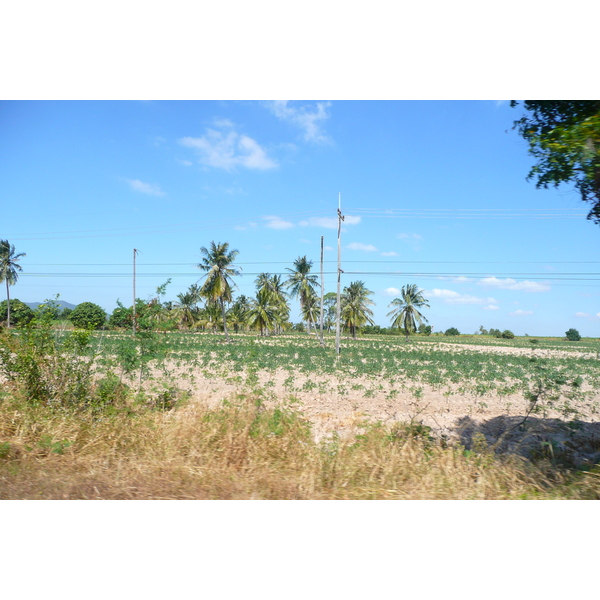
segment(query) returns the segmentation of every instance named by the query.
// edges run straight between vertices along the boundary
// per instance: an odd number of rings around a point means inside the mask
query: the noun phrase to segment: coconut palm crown
[[[285,285],[290,291],[291,298],[299,298],[301,309],[301,313],[308,302],[310,297],[315,295],[315,288],[320,287],[317,281],[317,275],[309,274],[313,263],[305,256],[295,259],[293,269],[287,268],[285,269],[291,272]],[[310,334],[310,321],[308,321],[308,330]]]
[[[0,240],[0,282],[6,281],[7,307],[7,327],[10,328],[10,301],[9,286],[14,285],[18,279],[18,273],[22,272],[22,268],[18,263],[19,259],[27,254],[21,253],[16,254],[14,245],[10,244],[8,240]]]
[[[373,312],[369,307],[375,304],[368,296],[374,293],[367,289],[363,281],[355,281],[345,288],[342,296],[341,309],[341,316],[346,326],[356,340],[356,330],[366,324],[374,325]]]
[[[405,332],[407,341],[410,333],[414,333],[417,328],[417,322],[419,325],[424,321],[429,321],[417,310],[424,307],[430,307],[427,300],[423,297],[423,291],[418,288],[416,284],[408,284],[402,287],[400,298],[396,298],[388,305],[395,308],[386,315],[392,319],[392,327],[397,327]]]
[[[202,246],[200,250],[203,256],[198,268],[206,272],[206,278],[200,290],[200,294],[204,297],[220,304],[222,314],[225,337],[229,342],[226,320],[225,302],[232,302],[232,288],[236,286],[231,277],[240,275],[241,270],[234,267],[233,263],[239,253],[239,250],[229,250],[229,243],[216,243],[212,241],[209,249]]]

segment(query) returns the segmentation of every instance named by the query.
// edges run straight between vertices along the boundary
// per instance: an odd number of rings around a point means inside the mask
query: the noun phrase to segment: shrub
[[[571,328],[565,333],[566,337],[567,340],[572,341],[580,341],[581,337],[577,329]]]
[[[69,317],[74,326],[81,329],[97,329],[104,325],[106,321],[106,314],[100,306],[90,302],[84,302],[84,303],[77,305]]]
[[[458,329],[454,327],[450,327],[452,328],[448,328],[444,333],[444,335],[449,336],[456,336],[460,335],[460,333]]]
[[[11,326],[16,325],[27,325],[34,317],[34,312],[31,308],[21,301],[17,299],[10,299]],[[0,302],[0,322],[6,322],[8,310],[6,299],[5,301]]]
[[[431,335],[432,331],[432,326],[430,325],[426,325],[422,323],[422,324],[419,325],[418,329],[418,333],[424,335]]]
[[[61,406],[83,406],[89,401],[92,376],[93,355],[89,350],[90,331],[75,331],[65,336],[56,336],[51,328],[51,319],[47,315],[45,319],[33,321],[18,332],[7,331],[0,335],[0,373],[20,388],[26,401],[32,405]]]
[[[505,339],[514,339],[514,337],[515,337],[513,332],[509,330],[506,330],[502,332],[501,337]]]

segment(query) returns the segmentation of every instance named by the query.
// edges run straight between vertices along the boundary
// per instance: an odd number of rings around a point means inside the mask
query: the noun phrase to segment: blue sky
[[[600,228],[585,219],[588,208],[568,185],[558,190],[538,190],[524,179],[533,161],[511,123],[522,114],[506,101],[336,101],[0,101],[0,185],[3,213],[0,235],[28,255],[21,261],[24,271],[10,295],[30,303],[56,295],[73,304],[92,300],[111,313],[118,299],[130,305],[132,248],[139,249],[137,295],[145,299],[170,277],[165,300],[173,300],[199,278],[200,247],[225,240],[239,252],[238,263],[245,274],[237,279],[238,294],[253,295],[256,273],[284,273],[298,256],[307,255],[319,272],[320,236],[325,242],[325,291],[335,291],[337,250],[336,211],[340,192],[345,220],[342,236],[343,286],[359,278],[373,293],[376,324],[387,325],[388,306],[404,284],[416,284],[423,289],[432,306],[424,312],[437,332],[452,326],[471,334],[480,327],[510,329],[519,335],[561,335],[572,326],[585,336],[600,336],[600,261],[596,250]],[[295,303],[291,320],[300,320]]]

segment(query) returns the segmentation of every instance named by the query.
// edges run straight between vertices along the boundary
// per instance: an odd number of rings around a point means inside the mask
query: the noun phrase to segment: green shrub
[[[90,302],[85,302],[76,306],[70,315],[69,318],[75,327],[82,329],[87,329],[91,330],[100,328],[106,323],[106,312],[99,306]]]
[[[580,341],[581,337],[577,329],[571,328],[565,333],[566,337],[567,340],[572,341]]]
[[[11,325],[27,325],[35,316],[34,312],[31,308],[21,301],[17,299],[11,299],[10,301]],[[0,303],[0,322],[6,322],[7,320],[8,310],[7,301],[5,300]]]
[[[506,330],[502,332],[501,337],[505,339],[514,339],[514,337],[515,337],[513,332],[509,330]]]
[[[450,327],[452,328],[448,328],[444,333],[444,335],[449,336],[456,336],[460,335],[460,333],[458,329],[454,327]]]

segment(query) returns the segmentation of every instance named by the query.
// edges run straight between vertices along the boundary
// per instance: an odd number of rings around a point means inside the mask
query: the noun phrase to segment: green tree
[[[449,327],[444,333],[445,336],[458,336],[460,335],[460,331],[457,328],[453,327]]]
[[[106,321],[106,313],[101,307],[91,302],[85,302],[76,306],[70,315],[69,319],[76,328],[94,330],[92,329],[97,329],[104,325]]]
[[[10,298],[9,287],[15,284],[18,279],[18,273],[22,272],[22,268],[18,263],[21,257],[27,256],[25,253],[15,253],[15,246],[10,244],[8,240],[0,240],[0,282],[6,282],[7,308],[7,327],[10,328],[11,324]]]
[[[261,336],[265,335],[265,329],[268,333],[269,328],[273,327],[276,319],[277,306],[273,296],[266,287],[261,287],[257,292],[255,300],[251,302],[250,308],[248,312],[247,321],[250,327],[260,329]]]
[[[565,334],[567,340],[572,341],[580,341],[581,337],[577,329],[571,328]]]
[[[243,327],[247,326],[248,315],[251,305],[250,300],[244,295],[240,295],[235,301],[227,314],[227,320],[233,325],[235,333],[238,333],[240,326]]]
[[[428,301],[423,297],[423,290],[418,289],[417,284],[408,284],[402,287],[400,298],[396,298],[388,305],[394,309],[386,315],[392,319],[392,327],[397,327],[405,333],[406,339],[408,342],[409,335],[417,330],[417,322],[419,325],[424,321],[428,321],[423,314],[419,312],[420,308],[429,307]]]
[[[10,303],[12,324],[19,326],[28,324],[35,316],[35,312],[27,305],[18,299],[14,298]],[[8,304],[7,300],[0,302],[0,322],[7,321],[8,313]]]
[[[600,100],[530,100],[523,103],[526,113],[521,119],[515,121],[513,126],[529,144],[529,153],[538,160],[528,174],[527,180],[536,179],[536,188],[546,188],[550,185],[557,187],[563,183],[573,183],[581,195],[582,200],[591,203],[592,207],[587,218],[600,225]],[[518,102],[512,101],[511,106],[518,106]]]
[[[336,308],[337,296],[336,292],[330,292],[326,294],[325,293],[323,302],[324,306],[324,326],[327,330],[329,332],[331,328],[335,326],[336,320]]]
[[[174,316],[177,320],[178,324],[187,328],[193,327],[199,315],[199,310],[197,305],[201,298],[200,296],[198,287],[194,284],[187,290],[189,291],[177,295],[178,301],[174,305],[172,311]]]
[[[284,290],[284,283],[281,279],[280,275],[273,275],[266,273],[261,273],[255,281],[258,291],[262,291],[269,296],[269,303],[273,306],[275,311],[273,323],[276,333],[280,331],[283,325],[289,317],[290,308],[288,303],[287,294]]]
[[[200,294],[210,300],[219,303],[221,310],[225,337],[228,342],[229,338],[227,328],[225,302],[232,302],[232,286],[236,287],[231,278],[240,274],[240,270],[233,266],[234,261],[239,253],[238,250],[229,250],[229,244],[225,242],[216,244],[212,241],[208,250],[206,247],[201,247],[202,259],[198,265],[198,268],[206,272],[206,278],[200,290]]]
[[[352,335],[353,339],[356,339],[356,331],[366,324],[373,325],[373,311],[368,307],[375,304],[368,297],[374,293],[366,288],[363,281],[356,281],[344,288],[341,300],[341,318]]]
[[[294,260],[294,269],[286,268],[290,273],[285,284],[290,291],[291,298],[298,298],[300,302],[301,314],[309,298],[315,294],[315,288],[320,287],[317,281],[317,276],[310,273],[311,268],[313,263],[304,256]],[[310,322],[308,322],[308,331],[310,334]]]

